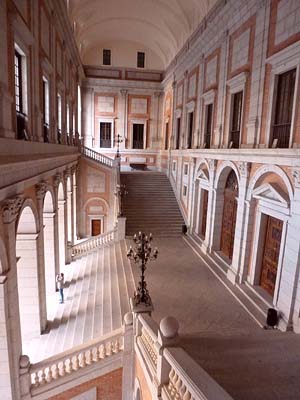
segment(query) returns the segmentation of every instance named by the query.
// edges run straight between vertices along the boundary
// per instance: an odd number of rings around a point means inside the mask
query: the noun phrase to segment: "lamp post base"
[[[148,305],[147,304],[140,302],[138,305],[135,300],[135,299],[131,297],[130,299],[130,303],[131,311],[138,314],[139,313],[146,313],[150,315],[150,317],[153,310],[154,310],[153,305],[154,304]]]

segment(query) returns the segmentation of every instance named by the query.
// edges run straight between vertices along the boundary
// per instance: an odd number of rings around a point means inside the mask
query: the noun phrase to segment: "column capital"
[[[62,180],[62,175],[63,174],[59,173],[55,175],[53,182],[54,187],[57,188],[58,188],[59,185]]]
[[[120,93],[122,97],[126,97],[126,96],[128,92],[129,91],[125,89],[121,89],[120,92]]]
[[[294,179],[294,181],[295,187],[300,188],[300,167],[298,168],[296,168],[292,170],[292,175]]]
[[[246,178],[248,177],[250,170],[250,163],[242,161],[237,163],[238,169],[241,176],[241,177]]]
[[[209,169],[213,171],[216,169],[216,164],[217,166],[216,160],[212,159],[208,159],[208,161]]]
[[[35,185],[36,192],[36,196],[38,200],[43,200],[48,188],[48,186],[46,182],[42,182]]]
[[[19,211],[23,203],[24,199],[23,195],[20,195],[13,198],[8,199],[4,200],[1,204],[1,211],[4,225],[13,222],[17,217]]]

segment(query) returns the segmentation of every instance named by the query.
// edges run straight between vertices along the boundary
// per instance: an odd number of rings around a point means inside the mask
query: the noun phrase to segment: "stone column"
[[[128,91],[124,89],[121,89],[120,92],[120,118],[118,121],[118,125],[120,122],[120,135],[123,136],[123,142],[120,143],[120,150],[124,150],[127,146],[128,140],[128,113],[127,109],[128,105]]]
[[[68,193],[67,183],[67,179],[70,175],[70,171],[68,168],[65,172],[64,170],[63,178],[64,192],[64,199],[63,201],[59,201],[59,206],[63,206],[64,210],[64,234],[65,238],[64,243],[64,263],[67,264],[71,262],[70,258],[68,256],[69,252],[68,251],[68,245],[69,229],[71,229],[71,226],[69,227],[68,219],[69,215],[69,204],[71,200],[71,196],[70,192]]]
[[[92,148],[93,136],[94,136],[92,130],[92,117],[93,119],[92,110],[93,94],[93,90],[90,88],[83,87],[82,90],[82,134],[84,141],[84,146]]]
[[[133,313],[129,312],[125,314],[124,319],[123,332],[124,338],[123,361],[122,387],[122,400],[127,400],[132,398],[132,394],[134,389],[134,360],[135,356],[134,351],[133,321]]]
[[[41,330],[43,331],[46,329],[47,321],[46,292],[45,277],[45,266],[44,243],[44,229],[43,212],[43,208],[44,198],[47,190],[47,186],[44,182],[36,185],[36,193],[38,208],[39,225],[38,229],[39,233],[37,239],[37,262],[38,268],[39,290],[39,299],[41,326]]]
[[[216,169],[216,160],[208,159],[209,169],[209,193],[208,198],[207,215],[207,219],[206,234],[204,242],[204,246],[205,252],[207,251],[211,252],[213,245],[214,219],[215,213],[216,191],[214,188],[214,184]]]
[[[59,226],[58,222],[59,219],[58,214],[59,210],[58,193],[58,187],[61,180],[61,174],[56,174],[56,175],[53,182],[54,188],[55,198],[55,202],[54,206],[55,210],[54,221],[54,236],[55,240],[54,244],[55,254],[55,273],[57,274],[61,271],[60,264],[60,257],[59,236]]]
[[[22,346],[18,295],[17,274],[16,261],[16,221],[18,214],[23,202],[23,196],[18,196],[13,198],[8,199],[1,203],[1,210],[4,232],[4,241],[6,246],[9,270],[6,274],[7,279],[3,278],[2,281],[2,288],[4,296],[4,302],[1,303],[4,307],[5,316],[5,328],[7,333],[8,359],[10,370],[10,377],[5,379],[10,380],[12,396],[13,399],[18,399],[20,391],[19,382],[19,359],[22,353]]]
[[[241,267],[241,261],[243,238],[243,230],[245,221],[246,211],[246,202],[245,204],[247,186],[249,174],[249,163],[245,162],[239,162],[238,167],[240,174],[239,189],[238,187],[239,193],[237,211],[235,230],[234,244],[232,264],[228,269],[227,274],[227,278],[233,283],[239,281],[239,274]]]
[[[194,176],[195,170],[196,158],[193,158],[193,162],[191,163],[189,163],[189,193],[188,212],[188,219],[187,223],[189,227],[189,231],[191,235],[192,234],[192,230],[193,212],[193,207],[192,200],[194,197],[195,185]]]
[[[12,346],[9,329],[9,317],[8,294],[7,275],[0,275],[0,313],[1,317],[0,324],[0,358],[1,362],[0,375],[0,394],[2,398],[9,400],[13,400],[14,396],[14,390],[13,386],[14,378],[13,373]]]
[[[72,244],[74,245],[77,239],[77,175],[76,177],[77,166],[75,166],[71,169],[72,189],[73,194],[72,199]]]
[[[149,147],[151,149],[159,149],[160,139],[159,139],[161,135],[158,135],[160,131],[162,135],[161,123],[160,118],[160,101],[162,92],[154,92],[153,97],[152,97],[154,105],[153,106],[153,114],[151,117],[150,128]]]

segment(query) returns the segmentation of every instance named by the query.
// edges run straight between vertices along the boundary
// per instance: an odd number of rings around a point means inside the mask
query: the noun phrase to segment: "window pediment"
[[[253,191],[253,197],[259,200],[263,200],[273,204],[279,205],[283,207],[288,208],[289,206],[289,201],[288,197],[282,190],[278,185],[272,183],[267,183],[260,186]]]

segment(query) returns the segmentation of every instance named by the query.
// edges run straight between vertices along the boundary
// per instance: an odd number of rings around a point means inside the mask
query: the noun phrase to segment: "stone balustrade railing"
[[[74,259],[83,255],[97,248],[110,242],[115,240],[116,235],[116,231],[115,229],[113,230],[108,232],[97,236],[92,237],[81,242],[73,246],[72,247],[71,252],[72,250],[72,259]]]
[[[179,325],[175,319],[171,317],[164,318],[158,326],[150,316],[145,314],[138,314],[135,319],[135,351],[138,355],[139,360],[142,362],[144,372],[149,374],[147,381],[152,381],[153,387],[149,389],[163,400],[233,400],[231,396],[199,365],[180,347],[180,339],[178,335],[178,329]]]
[[[123,339],[122,330],[121,328],[108,337],[93,341],[86,345],[82,345],[65,352],[52,357],[35,364],[31,365],[29,371],[31,379],[31,390],[33,390],[59,380],[76,372],[94,364],[102,362],[105,359],[123,351]]]
[[[85,156],[106,166],[113,167],[114,165],[114,159],[108,157],[89,148],[84,146],[81,146],[81,153]]]

